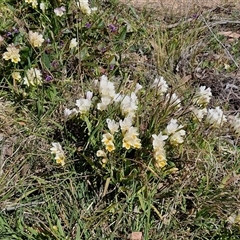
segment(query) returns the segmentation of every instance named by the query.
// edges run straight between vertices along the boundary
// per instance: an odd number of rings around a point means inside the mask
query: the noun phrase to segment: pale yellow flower
[[[130,147],[137,148],[137,149],[141,148],[141,140],[137,137],[139,134],[136,127],[133,127],[131,126],[124,135],[123,142],[123,147],[127,149],[130,149]]]
[[[107,134],[103,134],[103,138],[102,141],[105,146],[106,150],[109,152],[111,152],[115,150],[114,142],[113,144],[114,139],[113,135],[109,133],[105,133]]]
[[[63,167],[65,164],[65,155],[61,145],[59,144],[61,143],[56,142],[55,144],[53,141],[52,146],[54,147],[50,148],[51,154],[55,154],[56,155],[55,158],[57,164],[61,164]]]
[[[77,42],[76,38],[72,38],[74,39],[71,39],[69,46],[70,49],[72,49],[78,46],[78,42]]]
[[[16,81],[20,81],[21,80],[21,76],[19,72],[14,71],[11,75],[12,75],[12,78]]]
[[[38,4],[37,0],[25,0],[26,3],[32,4],[32,7],[35,8],[36,8]]]
[[[30,31],[29,34],[29,41],[32,46],[36,47],[40,47],[44,41],[43,36],[44,35],[37,33],[39,32],[34,32]]]
[[[57,153],[55,157],[56,162],[57,164],[61,164],[63,167],[65,164],[65,155],[61,153]]]
[[[13,63],[17,63],[21,60],[20,59],[19,49],[18,49],[12,44],[11,44],[6,48],[7,50],[8,51],[3,54],[3,59],[7,60],[11,60]]]
[[[42,75],[40,71],[41,70],[39,70],[35,68],[30,68],[32,69],[28,69],[26,73],[26,77],[24,77],[24,84],[28,86],[33,85],[31,86],[41,85],[42,83]]]

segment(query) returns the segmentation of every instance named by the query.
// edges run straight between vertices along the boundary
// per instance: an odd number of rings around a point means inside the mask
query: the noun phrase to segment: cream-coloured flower
[[[108,129],[109,129],[111,134],[115,134],[113,133],[118,132],[119,127],[119,123],[117,122],[114,121],[116,120],[106,119],[107,125],[108,125]]]
[[[63,6],[59,7],[61,8],[55,8],[54,10],[54,14],[55,12],[56,16],[61,16],[59,17],[63,16],[66,11],[66,8]]]
[[[21,79],[21,77],[20,72],[14,71],[15,72],[11,72],[13,73],[11,74],[13,79],[16,81],[20,81]]]
[[[162,76],[155,78],[153,84],[152,83],[151,88],[156,88],[159,95],[161,95],[167,92],[168,88],[168,86],[166,82]]]
[[[105,133],[107,134],[103,134],[103,136],[102,141],[105,146],[106,150],[109,152],[111,152],[115,150],[114,142],[113,144],[114,139],[113,135],[109,133]]]
[[[171,104],[170,105],[174,106],[181,107],[181,101],[175,93],[171,94],[167,94],[166,97],[167,101]]]
[[[196,119],[201,122],[203,118],[207,113],[207,109],[206,108],[200,109],[196,107],[192,107],[191,110],[193,112],[195,119]]]
[[[102,150],[98,150],[96,154],[98,158],[99,157],[106,157],[106,153]]]
[[[214,109],[210,109],[209,108],[208,113],[206,117],[206,121],[211,125],[213,126],[211,127],[220,127],[223,123],[227,121],[226,117],[223,113],[223,112],[220,108],[219,106]]]
[[[72,49],[78,46],[78,42],[77,42],[76,38],[72,38],[74,39],[71,39],[69,46],[70,49]]]
[[[123,146],[124,148],[129,149],[132,147],[137,149],[141,148],[141,141],[138,137],[139,134],[136,127],[131,126],[127,131],[128,132],[125,132],[123,140]]]
[[[40,71],[41,70],[39,70],[35,68],[31,68],[26,71],[26,77],[23,78],[24,82],[25,85],[30,86],[30,85],[33,86],[41,85],[42,83],[42,75]]]
[[[43,36],[43,35],[38,33],[38,32],[29,31],[29,40],[30,44],[34,47],[40,47],[44,41]]]
[[[55,154],[56,155],[55,158],[57,164],[61,164],[63,167],[65,164],[65,155],[61,145],[59,144],[61,143],[55,142],[52,143],[52,148],[50,148],[51,154]]]
[[[8,51],[3,54],[3,59],[7,60],[11,60],[14,63],[18,63],[20,60],[20,56],[19,51],[21,51],[12,44],[11,44],[6,48],[7,50]]]
[[[165,150],[164,147],[165,143],[164,141],[169,137],[166,135],[162,135],[161,131],[158,135],[154,134],[152,135],[153,139],[153,146],[155,162],[155,166],[158,168],[163,168],[167,163]]]
[[[194,102],[201,106],[205,106],[206,105],[210,102],[212,95],[211,88],[208,87],[208,89],[206,86],[202,86],[197,90]]]
[[[46,8],[46,4],[43,2],[41,2],[40,5],[41,6],[39,6],[43,13],[45,13]]]
[[[26,3],[32,4],[32,7],[35,8],[36,8],[38,4],[37,0],[25,0]]]
[[[81,98],[77,100],[76,101],[76,106],[77,106],[80,113],[83,114],[87,114],[85,113],[89,112],[92,102],[93,93],[89,91],[87,92],[86,93],[86,100],[85,98]]]
[[[80,9],[83,14],[89,15],[93,12],[97,10],[97,8],[90,8],[88,1],[89,0],[78,0],[77,3],[77,5]]]
[[[134,116],[135,118],[135,111],[137,110],[138,106],[137,107],[138,101],[136,94],[133,92],[132,91],[131,95],[126,95],[123,99],[120,104],[120,108],[122,113],[125,117],[129,117],[128,116],[133,118]]]
[[[123,134],[128,131],[128,130],[132,125],[132,119],[131,117],[128,117],[124,118],[124,120],[120,120],[119,122],[121,130]]]
[[[65,108],[64,111],[64,118],[67,119],[74,116],[78,114],[78,112],[76,108],[71,109]]]
[[[171,119],[168,125],[167,126],[165,131],[166,133],[169,137],[170,143],[173,145],[177,145],[183,143],[183,135],[184,137],[186,133],[185,130],[182,130],[183,126],[178,124],[176,119]]]

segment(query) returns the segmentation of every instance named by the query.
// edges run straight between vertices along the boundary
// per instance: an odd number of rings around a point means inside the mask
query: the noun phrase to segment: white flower
[[[87,113],[90,109],[91,105],[91,101],[87,99],[81,98],[77,100],[76,101],[76,106],[77,106],[80,113],[83,114]]]
[[[76,108],[74,108],[71,110],[67,108],[65,108],[64,111],[64,115],[65,119],[70,118],[68,117],[75,116],[77,113],[78,115],[78,112]]]
[[[71,39],[69,46],[70,49],[72,49],[76,47],[77,47],[78,43],[76,39],[77,38],[72,38],[74,39]]]
[[[142,85],[141,86],[138,82],[135,87],[134,93],[137,94],[137,92],[143,88]]]
[[[229,116],[230,124],[234,131],[239,137],[240,135],[240,119],[238,115],[234,116]]]
[[[152,135],[153,139],[153,149],[155,150],[162,149],[165,143],[164,141],[169,137],[166,135],[162,135],[161,131],[159,134],[159,135],[154,134]]]
[[[109,81],[106,75],[102,75],[104,76],[101,76],[99,86],[99,92],[102,97],[109,97],[113,99],[114,99],[116,93],[115,92],[115,87],[113,83]]]
[[[205,108],[201,109],[194,107],[191,108],[191,109],[194,114],[194,116],[197,120],[198,118],[198,121],[202,121],[203,117],[207,114],[207,109]]]
[[[205,105],[209,103],[212,96],[211,88],[206,88],[206,86],[201,86],[196,93],[196,96],[195,103],[199,104],[200,106]]]
[[[113,134],[118,131],[119,127],[119,123],[117,122],[114,121],[116,120],[106,119],[107,124],[109,129],[111,133],[112,134]]]
[[[19,72],[13,71],[15,72],[11,72],[13,73],[11,74],[13,79],[16,81],[20,81],[21,80],[21,76]]]
[[[53,142],[52,145],[54,147],[50,148],[51,154],[55,154],[56,155],[55,157],[56,163],[61,164],[63,167],[65,164],[65,155],[61,145],[59,145],[61,144],[57,142]]]
[[[122,133],[125,133],[132,125],[132,118],[131,117],[128,117],[124,118],[124,120],[120,120],[119,122]]]
[[[38,3],[37,0],[25,0],[25,2],[30,4],[31,3],[33,8],[36,8]]]
[[[45,13],[46,7],[45,3],[43,2],[41,2],[40,5],[41,6],[39,6],[43,13]]]
[[[116,103],[120,102],[124,99],[124,95],[119,93],[116,93],[114,97],[114,102]]]
[[[171,120],[167,126],[165,131],[168,136],[170,136],[169,139],[171,144],[173,145],[177,145],[183,143],[183,137],[186,133],[185,130],[181,130],[182,127],[183,129],[183,126],[178,124],[176,119],[171,119]]]
[[[98,158],[99,157],[106,157],[106,153],[102,150],[98,150],[96,154]]]
[[[7,50],[7,52],[3,53],[3,59],[7,60],[11,60],[11,62],[16,63],[18,63],[20,60],[20,56],[19,52],[20,50],[13,45],[15,44],[11,44],[6,48]]]
[[[120,107],[121,111],[124,116],[128,116],[133,117],[135,116],[135,111],[137,110],[138,106],[137,107],[138,100],[136,95],[133,91],[130,96],[128,95],[125,96],[121,102]]]
[[[26,73],[26,77],[23,78],[24,82],[24,84],[28,86],[33,85],[31,86],[41,85],[42,83],[42,75],[40,71],[41,70],[39,70],[35,68],[30,68],[32,69],[28,69]]]
[[[89,0],[78,0],[77,2],[77,6],[79,7],[82,12],[83,13],[87,15],[90,15],[92,12],[97,10],[97,8],[90,8],[88,1]]]
[[[214,109],[209,109],[208,112],[206,119],[206,121],[214,127],[218,127],[222,125],[222,124],[228,120],[226,118],[219,106]]]
[[[101,111],[106,110],[108,105],[111,103],[112,103],[112,98],[108,97],[102,97],[101,100],[101,102],[97,104],[97,109]]]
[[[43,36],[44,35],[37,33],[39,32],[34,32],[30,31],[29,34],[29,41],[32,46],[36,47],[40,47],[44,41]]]
[[[155,79],[152,85],[151,84],[151,88],[156,88],[158,93],[159,94],[161,95],[167,92],[168,88],[168,86],[166,82],[162,76],[158,78],[155,78]]]
[[[171,96],[171,94],[167,94],[166,97],[167,101],[169,101],[170,105],[171,105],[175,106],[180,107],[180,105],[181,101],[175,93],[174,92]]]
[[[106,150],[109,152],[111,152],[115,150],[114,142],[113,144],[114,139],[113,135],[109,133],[105,133],[107,134],[103,134],[103,136],[102,141],[105,146]]]
[[[141,140],[137,137],[139,134],[136,127],[131,126],[127,131],[128,132],[125,132],[123,140],[123,144],[122,146],[127,149],[130,149],[130,147],[136,148],[138,148],[136,149],[141,148]]]
[[[63,16],[63,15],[66,11],[66,10],[64,6],[59,7],[61,8],[55,8],[54,10],[54,14],[55,12],[56,16],[61,16],[59,17]]]

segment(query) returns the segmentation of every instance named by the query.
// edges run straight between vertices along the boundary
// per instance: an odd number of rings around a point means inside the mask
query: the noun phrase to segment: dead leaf
[[[133,232],[131,233],[129,238],[131,239],[129,240],[142,240],[142,232]]]
[[[238,39],[240,38],[240,34],[235,32],[229,31],[221,31],[223,32],[218,32],[218,35],[221,35],[229,38]]]

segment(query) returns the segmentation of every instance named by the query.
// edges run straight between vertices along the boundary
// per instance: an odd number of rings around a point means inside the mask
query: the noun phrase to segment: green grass
[[[229,120],[220,127],[215,128],[209,125],[206,115],[201,122],[195,119],[191,108],[196,105],[196,92],[199,85],[208,85],[215,94],[221,86],[221,80],[212,82],[198,76],[203,73],[210,72],[210,79],[216,79],[220,74],[230,81],[237,68],[233,61],[239,63],[238,41],[229,42],[226,37],[218,36],[218,32],[229,30],[236,31],[236,27],[232,22],[221,25],[210,24],[213,19],[223,16],[230,22],[236,20],[240,13],[237,9],[230,13],[209,11],[197,17],[190,16],[180,17],[161,13],[166,21],[157,19],[158,14],[146,9],[141,11],[114,1],[92,1],[91,5],[99,8],[90,15],[84,15],[75,5],[75,1],[55,1],[43,12],[27,3],[8,0],[0,4],[0,36],[4,37],[0,45],[1,57],[6,51],[7,46],[13,43],[20,51],[20,61],[16,63],[0,58],[0,239],[127,239],[132,232],[142,232],[145,239],[223,239],[239,239],[240,235],[239,183],[240,167],[239,139]],[[121,103],[111,104],[103,111],[97,109],[102,97],[95,82],[103,75],[107,75],[109,81],[114,83],[116,93],[127,95],[133,92],[137,83],[141,84],[143,88],[136,93],[138,100],[137,109],[133,112],[135,116],[132,123],[138,134],[132,141],[139,137],[142,147],[126,149],[122,145],[123,135],[120,130],[114,134],[114,145],[116,149],[112,152],[107,152],[102,136],[109,131],[106,121],[108,117],[117,121],[124,119],[125,115],[121,110]],[[153,140],[152,135],[161,133],[168,135],[164,147],[167,161],[165,167],[158,168],[152,145]],[[66,118],[63,113],[65,108],[73,109],[77,99],[85,98],[86,91],[92,91],[91,108],[85,113]],[[176,119],[186,132],[182,143],[175,145],[171,143],[173,134],[169,134],[166,129],[171,119]],[[214,96],[206,108],[224,107],[226,116],[237,114],[230,102],[226,103],[229,96],[227,92],[222,100],[218,95]],[[24,85],[26,73],[29,68],[38,68],[42,75],[42,85]],[[65,158],[65,165],[57,164],[50,150],[52,142],[59,142],[62,146]],[[168,85],[168,90],[160,96],[151,85],[157,76],[163,76]],[[29,43],[29,30],[42,34],[45,41],[38,48]],[[54,15],[54,8],[65,6],[66,11],[61,17]],[[169,97],[176,93],[181,103],[181,108],[171,102]],[[72,38],[77,38],[78,44],[75,48],[68,48]],[[21,81],[11,78],[14,71],[20,72]],[[105,150],[106,157],[96,157],[97,150]],[[228,43],[228,52],[222,47]],[[221,58],[211,58],[217,55]]]

